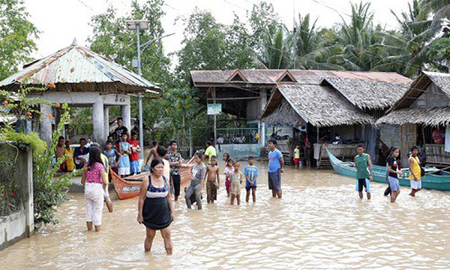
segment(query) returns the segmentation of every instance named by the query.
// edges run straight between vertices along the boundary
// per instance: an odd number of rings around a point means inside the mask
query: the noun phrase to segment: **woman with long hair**
[[[104,172],[104,166],[101,158],[100,149],[97,147],[91,147],[89,150],[89,158],[88,162],[85,166],[85,170],[83,173],[81,182],[85,189],[86,208],[87,214],[86,216],[87,228],[90,232],[95,225],[95,232],[99,232],[102,220],[102,213],[104,194],[104,189],[106,186],[106,176]]]
[[[171,240],[170,225],[174,219],[174,215],[169,187],[169,180],[163,175],[164,171],[164,162],[160,158],[156,158],[151,161],[150,170],[151,173],[148,178],[144,178],[141,184],[138,207],[138,215],[137,219],[140,224],[144,224],[146,227],[146,238],[144,243],[145,251],[150,252],[152,245],[157,230],[160,230],[163,238],[166,251],[168,255],[172,255],[172,245]]]
[[[387,161],[387,165],[388,177],[389,187],[391,191],[391,203],[395,203],[396,199],[398,196],[400,192],[400,187],[398,177],[402,175],[401,168],[401,163],[399,158],[400,154],[399,148],[395,147],[391,150],[391,154],[388,158]]]

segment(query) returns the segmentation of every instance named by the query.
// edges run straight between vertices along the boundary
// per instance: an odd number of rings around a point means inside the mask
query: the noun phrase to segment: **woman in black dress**
[[[151,173],[148,178],[144,179],[141,186],[140,191],[138,209],[138,223],[146,225],[146,238],[144,244],[146,253],[151,250],[153,240],[157,230],[161,230],[161,234],[163,238],[166,251],[168,255],[172,255],[172,247],[170,231],[170,225],[174,218],[171,196],[169,190],[169,179],[167,179],[163,176],[164,168],[164,162],[160,159],[153,159],[150,168]]]

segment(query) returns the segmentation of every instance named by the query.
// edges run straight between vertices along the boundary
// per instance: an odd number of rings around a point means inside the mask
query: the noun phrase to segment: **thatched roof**
[[[280,85],[273,93],[261,117],[264,121],[270,124],[277,124],[280,119],[286,118],[286,120],[281,120],[296,125],[300,123],[296,117],[291,116],[293,110],[303,121],[318,127],[343,125],[364,124],[374,124],[374,119],[370,116],[355,107],[332,88],[327,86],[311,85],[297,85]],[[286,106],[286,103],[290,105],[290,107]]]
[[[450,74],[445,73],[427,72],[422,72],[413,82],[403,96],[400,98],[398,100],[389,111],[392,111],[398,109],[407,108],[420,96],[425,92],[431,83],[434,83],[446,96],[450,98]]]
[[[387,115],[380,118],[376,123],[377,125],[384,124],[400,125],[407,124],[422,124],[430,126],[446,125],[450,124],[450,107],[445,107],[443,108],[406,108],[393,111]]]
[[[254,69],[250,70],[195,70],[190,72],[193,86],[198,87],[221,86],[225,87],[240,86],[275,86],[280,83],[290,83],[289,79],[283,80],[284,76],[290,77],[290,75],[296,84],[320,84],[323,78],[328,77],[344,78],[350,80],[361,80],[377,82],[394,83],[407,83],[411,80],[397,73],[387,72],[368,72],[346,71],[312,70],[278,69]],[[234,76],[231,76],[237,73],[241,74],[244,80],[233,80]]]
[[[369,109],[370,110],[383,110],[390,107],[403,96],[410,86],[411,80],[406,78],[395,82],[389,81],[373,80],[337,77],[327,77],[322,80],[322,85],[330,85],[338,91],[355,106],[363,110]]]
[[[55,91],[88,92],[119,93],[140,93],[149,91],[155,94],[160,93],[160,88],[142,77],[115,63],[111,60],[76,44],[75,40],[73,44],[51,55],[24,66],[24,69],[9,77],[0,82],[0,88],[8,90],[14,90],[18,88],[20,84],[35,85],[47,85],[53,82],[56,86]]]

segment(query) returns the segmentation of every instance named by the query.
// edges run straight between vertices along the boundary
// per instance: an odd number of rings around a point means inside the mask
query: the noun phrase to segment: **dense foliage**
[[[351,3],[351,14],[342,14],[341,21],[330,28],[319,28],[319,21],[308,14],[297,14],[293,29],[285,26],[271,3],[262,1],[255,3],[244,18],[235,15],[232,25],[220,24],[209,11],[196,9],[190,14],[180,18],[184,29],[181,49],[171,54],[166,54],[161,40],[154,41],[142,54],[142,70],[145,78],[160,85],[165,92],[159,100],[149,94],[144,101],[144,126],[152,131],[153,137],[145,140],[157,138],[165,141],[172,137],[184,137],[190,127],[194,137],[206,136],[208,123],[204,113],[204,106],[197,103],[195,91],[190,89],[190,70],[206,69],[293,68],[368,71],[390,71],[413,77],[423,70],[448,71],[449,47],[449,31],[450,0],[411,0],[403,12],[391,13],[399,23],[386,29],[385,25],[374,20],[374,15],[369,2]],[[136,33],[125,28],[125,21],[133,19],[144,19],[150,21],[150,29],[141,33],[141,44],[159,37],[165,34],[161,21],[164,16],[164,0],[131,1],[131,12],[119,17],[115,8],[111,6],[103,13],[93,16],[91,22],[93,33],[88,40],[91,49],[112,59],[119,64],[132,69],[132,59],[137,56]],[[28,20],[28,15],[23,8],[22,0],[0,0],[0,45],[6,43],[1,47],[0,62],[4,68],[0,72],[0,78],[10,74],[16,70],[18,65],[35,47],[32,39],[39,33]],[[74,124],[86,125],[87,121],[77,121],[91,114],[82,110],[73,112]],[[132,116],[137,117],[137,101],[133,99]],[[88,130],[89,126],[73,126],[80,130]],[[112,110],[111,120],[120,112]],[[181,102],[173,98],[184,97]]]

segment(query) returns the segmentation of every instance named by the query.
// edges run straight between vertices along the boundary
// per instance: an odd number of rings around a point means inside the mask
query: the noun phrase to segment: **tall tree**
[[[437,26],[441,24],[442,23],[444,19],[446,19],[448,25],[448,20],[450,17],[450,0],[424,0],[424,4],[422,7],[422,11],[419,16],[423,19],[427,19],[429,13],[432,12],[433,14],[433,26]]]
[[[364,71],[368,71],[373,69],[378,64],[381,59],[380,49],[375,46],[380,40],[378,33],[382,31],[382,28],[373,26],[373,14],[370,10],[370,3],[362,3],[358,4],[351,4],[351,18],[350,23],[347,23],[341,15],[342,21],[341,27],[336,36],[337,46],[339,46],[341,52],[330,56],[329,61],[332,63],[340,66],[347,70]]]
[[[287,37],[285,37],[284,32],[281,27],[273,36],[268,33],[263,37],[262,44],[262,48],[263,50],[260,54],[258,58],[265,68],[270,69],[284,69],[289,67],[289,59],[290,61],[289,52],[289,45]]]
[[[424,0],[414,0],[408,4],[408,11],[397,14],[391,11],[397,20],[400,27],[400,31],[390,31],[382,33],[384,39],[380,44],[385,50],[386,55],[382,62],[374,69],[385,71],[395,71],[408,76],[416,76],[426,65],[431,63],[429,55],[430,43],[439,30],[440,26],[432,26],[432,21],[428,19],[430,12],[428,12],[427,16],[423,16],[423,10]]]
[[[141,31],[140,36],[141,44],[164,35],[164,30],[160,21],[164,15],[162,8],[163,0],[148,0],[141,5],[135,0],[131,4],[131,13],[121,17],[116,16],[116,11],[113,7],[109,7],[105,13],[93,16],[90,23],[93,28],[93,35],[88,38],[88,41],[92,50],[108,57],[127,68],[132,69],[132,59],[137,58],[137,35],[135,31],[131,31],[126,28],[126,21],[131,20],[145,20],[149,21],[150,28],[145,31]],[[163,45],[161,40],[151,43],[141,55],[141,64],[144,77],[151,81],[165,85],[170,85],[175,82],[170,73],[170,60],[164,54]]]
[[[223,24],[218,23],[210,12],[202,11],[196,8],[192,14],[184,21],[185,26],[184,35],[182,42],[183,47],[177,54],[179,62],[177,69],[178,75],[187,83],[189,82],[190,70],[196,70],[207,69],[211,70],[216,69],[226,69],[227,67],[228,60],[226,56],[227,49],[226,42],[226,35]]]
[[[35,26],[28,20],[29,14],[25,9],[23,0],[0,0],[0,80],[16,72],[17,72],[19,65],[31,60],[30,56],[32,52],[36,50],[36,46],[35,41],[38,37],[39,32]]]

